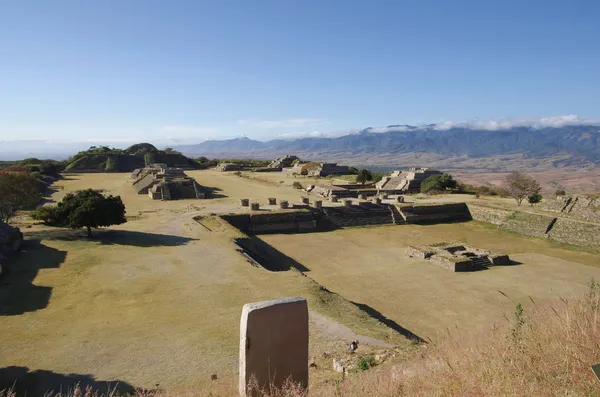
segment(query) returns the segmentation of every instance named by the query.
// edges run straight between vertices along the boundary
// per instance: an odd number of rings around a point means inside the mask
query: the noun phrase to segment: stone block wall
[[[473,219],[497,225],[500,229],[509,230],[524,235],[543,238],[548,238],[552,240],[564,243],[588,248],[600,250],[600,224],[595,224],[567,218],[556,218],[550,215],[533,214],[529,213],[494,208],[470,204],[468,206]],[[594,211],[588,207],[588,211]],[[545,210],[549,210],[546,206]]]
[[[317,222],[311,211],[297,211],[293,212],[282,212],[255,214],[239,214],[221,215],[223,219],[244,233],[258,234],[275,233],[291,233],[315,231],[317,228]]]
[[[343,207],[333,207],[323,208],[323,211],[328,221],[333,225],[338,228],[365,226],[369,226],[394,224],[394,220],[390,209],[388,205],[381,206],[369,205],[364,203],[359,206]]]
[[[497,225],[501,225],[512,215],[514,211],[483,206],[468,203],[470,204],[467,205],[472,218],[472,219],[480,221]]]
[[[501,226],[501,228],[529,236],[538,237],[542,238],[546,237],[546,233],[554,219],[554,217],[514,211],[512,215],[507,218],[505,222]]]
[[[574,245],[600,250],[600,224],[593,224],[581,222],[574,220],[562,218],[558,219],[549,233],[549,238],[561,242]]]
[[[408,223],[425,224],[429,223],[450,222],[470,220],[471,218],[468,207],[465,203],[451,203],[447,204],[427,205],[424,204],[402,205],[398,207],[403,217]]]

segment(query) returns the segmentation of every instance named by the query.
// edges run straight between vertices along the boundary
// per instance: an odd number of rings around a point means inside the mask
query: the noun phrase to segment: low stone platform
[[[449,270],[455,272],[460,272],[473,271],[485,269],[491,266],[498,266],[511,265],[512,263],[507,254],[500,254],[476,248],[460,243],[438,243],[440,244],[417,246],[411,246],[405,251],[409,257],[428,260]]]

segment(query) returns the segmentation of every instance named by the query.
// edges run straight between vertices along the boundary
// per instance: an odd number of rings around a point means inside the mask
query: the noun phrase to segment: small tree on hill
[[[447,174],[436,174],[438,175],[433,175],[425,179],[421,182],[421,192],[424,193],[439,192],[444,191],[450,189],[455,189],[457,186],[457,182],[453,179],[451,175]]]
[[[516,200],[518,206],[520,206],[522,202],[525,198],[533,196],[541,192],[541,188],[538,182],[527,174],[516,172],[512,172],[504,178],[503,186],[508,192],[508,194]]]
[[[542,201],[543,196],[541,194],[537,193],[528,197],[528,201],[530,204],[532,206]]]
[[[0,175],[0,220],[7,223],[20,210],[35,206],[41,199],[40,187],[38,181],[33,177],[27,174],[23,173],[2,172]]]
[[[55,206],[49,206],[41,207],[32,214],[33,219],[42,220],[50,226],[69,227],[73,229],[86,228],[88,237],[92,236],[92,228],[105,227],[125,223],[125,207],[120,196],[105,196],[98,192],[92,189],[89,189],[67,194],[62,201]]]
[[[359,170],[357,175],[356,178],[356,182],[364,184],[364,183],[373,179],[373,176],[371,172],[367,169],[362,169],[360,170]]]

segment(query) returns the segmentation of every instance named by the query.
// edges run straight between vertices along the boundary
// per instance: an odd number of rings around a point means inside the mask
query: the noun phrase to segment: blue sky
[[[0,139],[45,139],[99,142],[151,141],[198,142],[205,139],[241,136],[263,139],[268,137],[331,134],[370,126],[506,119],[530,120],[571,114],[583,119],[599,119],[598,94],[600,87],[600,1],[473,1],[243,0],[185,1],[141,0],[63,1],[5,0],[0,2]]]

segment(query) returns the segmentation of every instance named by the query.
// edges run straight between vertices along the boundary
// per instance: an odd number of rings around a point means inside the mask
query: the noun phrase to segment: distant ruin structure
[[[412,193],[416,193],[420,192],[421,182],[427,178],[434,175],[443,174],[440,171],[428,168],[416,168],[414,167],[407,171],[402,171],[398,170],[393,172],[390,176],[385,176],[375,185],[378,191],[390,194]]]
[[[216,168],[217,170],[222,172],[237,171],[242,170],[242,166],[238,164],[228,163],[220,163]]]
[[[198,184],[194,179],[185,174],[182,169],[168,167],[164,164],[153,164],[141,170],[137,174],[137,178],[132,185],[135,190],[138,194],[147,194],[151,199],[158,200],[171,200],[191,198],[195,198],[202,199],[207,198],[207,193],[203,187]]]
[[[295,164],[293,164],[297,159],[299,163],[299,159],[297,156],[293,155],[286,155],[281,157],[280,157],[271,162],[268,166],[268,168],[277,169],[282,170],[280,169],[292,167]]]
[[[248,386],[252,382],[256,382],[256,386],[261,390],[268,390],[272,387],[279,389],[289,380],[304,389],[308,388],[309,334],[309,325],[307,301],[303,298],[286,298],[284,299],[245,304],[243,308],[240,322],[239,387],[240,396],[247,397],[258,395],[259,390],[254,390]]]
[[[345,175],[349,174],[350,170],[348,166],[338,165],[337,163],[317,162],[312,162],[308,163],[298,163],[292,167],[284,170],[292,174],[297,175],[315,176],[324,177],[332,175]]]
[[[489,251],[479,249],[460,243],[438,243],[440,244],[417,246],[411,246],[405,251],[409,257],[428,260],[444,268],[453,272],[464,272],[485,269],[491,266],[500,265],[508,265],[513,264],[507,254],[495,254]]]

